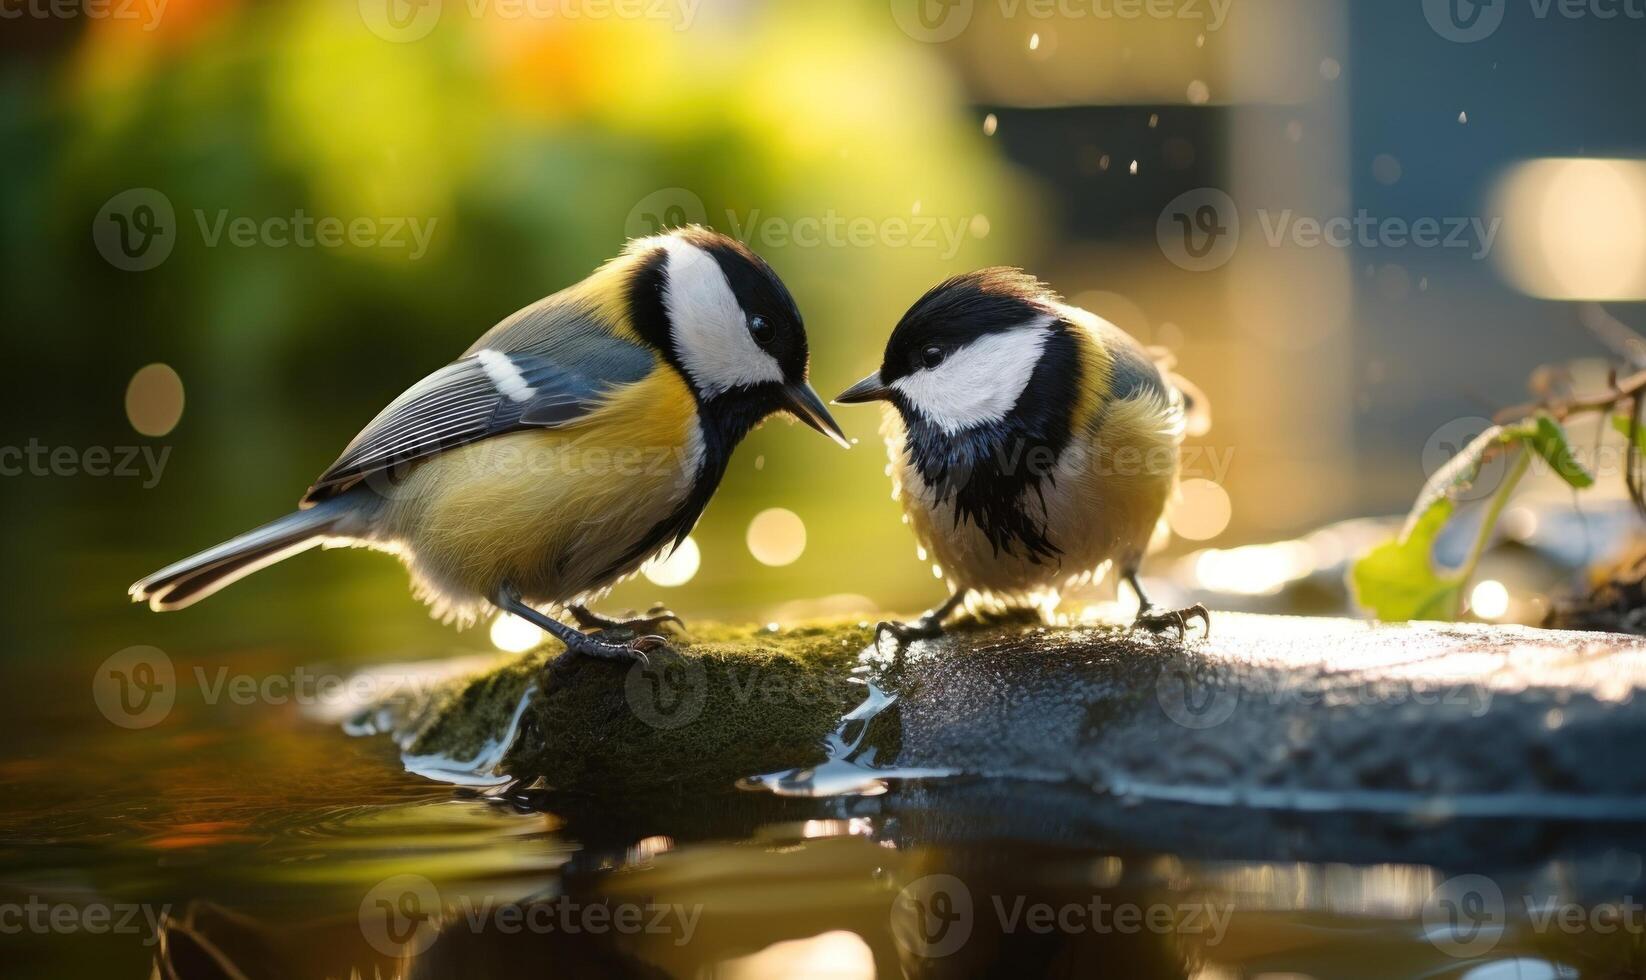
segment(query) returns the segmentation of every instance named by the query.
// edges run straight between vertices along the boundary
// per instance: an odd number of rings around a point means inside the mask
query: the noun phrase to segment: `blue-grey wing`
[[[337,494],[370,477],[453,448],[507,432],[534,427],[552,428],[571,424],[592,410],[613,387],[642,380],[658,363],[650,349],[614,336],[594,322],[556,322],[552,331],[535,333],[535,343],[510,345],[514,350],[477,346],[460,359],[432,373],[399,396],[357,435],[333,464],[318,479],[303,499],[304,506]]]

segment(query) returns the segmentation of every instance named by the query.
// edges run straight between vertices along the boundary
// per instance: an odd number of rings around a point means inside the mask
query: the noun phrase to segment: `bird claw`
[[[658,604],[648,609],[645,616],[626,619],[614,619],[599,615],[583,607],[571,607],[570,611],[582,630],[594,632],[625,631],[637,634],[653,634],[670,625],[674,631],[685,633],[685,623],[680,617],[662,605]]]
[[[613,642],[585,634],[581,639],[568,645],[566,651],[556,661],[557,668],[576,655],[609,662],[630,663],[637,662],[644,666],[649,666],[651,662],[648,653],[667,646],[667,639],[656,635],[647,635],[636,637],[626,642]]]
[[[645,621],[658,625],[672,623],[683,631],[686,630],[684,620],[663,604],[659,603],[647,608]]]
[[[668,640],[663,636],[652,634],[637,637],[628,644],[628,648],[633,652],[636,658],[644,664],[649,664],[647,653],[668,647]]]
[[[875,642],[877,647],[883,635],[890,634],[901,647],[916,640],[936,638],[942,634],[942,628],[940,623],[927,618],[911,623],[903,623],[891,621],[880,621],[875,628]]]
[[[1177,640],[1181,642],[1187,636],[1189,622],[1198,618],[1204,626],[1204,635],[1209,637],[1210,629],[1209,609],[1203,604],[1197,603],[1186,608],[1175,610],[1166,610],[1155,607],[1140,610],[1134,622],[1134,627],[1141,627],[1157,635],[1161,635],[1169,630],[1175,630]]]

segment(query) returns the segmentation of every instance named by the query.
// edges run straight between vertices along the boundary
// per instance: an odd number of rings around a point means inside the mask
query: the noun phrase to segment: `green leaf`
[[[1548,463],[1553,471],[1572,487],[1580,489],[1592,486],[1595,479],[1575,457],[1563,427],[1549,415],[1540,414],[1515,425],[1506,431],[1510,437],[1522,441]]]
[[[1630,437],[1630,431],[1633,426],[1631,416],[1619,414],[1612,417],[1611,421],[1614,428],[1627,439]],[[1646,420],[1642,421],[1641,427],[1634,434],[1634,439],[1637,450],[1646,455]]]
[[[1433,560],[1433,545],[1456,510],[1456,497],[1474,484],[1489,451],[1523,446],[1545,460],[1569,485],[1582,489],[1595,483],[1592,475],[1575,459],[1564,429],[1551,417],[1542,413],[1508,426],[1491,426],[1431,476],[1420,492],[1403,529],[1395,539],[1379,544],[1355,561],[1349,579],[1358,604],[1381,619],[1395,621],[1423,618],[1454,619],[1461,615],[1464,592],[1506,502],[1527,467],[1529,456],[1520,452],[1492,498],[1465,563],[1458,569],[1437,569]]]
[[[1415,512],[1400,536],[1373,548],[1353,564],[1350,577],[1357,601],[1381,619],[1393,621],[1416,619],[1455,619],[1460,612],[1464,579],[1461,574],[1437,574],[1432,558],[1433,544],[1456,507],[1451,498],[1441,495],[1434,498],[1424,511]]]
[[[1469,488],[1478,477],[1486,452],[1516,438],[1501,426],[1491,426],[1432,474],[1420,493],[1401,532],[1396,538],[1376,546],[1358,559],[1351,568],[1350,583],[1357,603],[1381,620],[1396,621],[1415,619],[1455,619],[1461,613],[1463,574],[1438,572],[1432,558],[1434,543],[1456,509],[1455,495]]]

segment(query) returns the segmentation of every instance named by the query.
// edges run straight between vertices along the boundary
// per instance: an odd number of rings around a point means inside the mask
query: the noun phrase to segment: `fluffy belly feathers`
[[[953,501],[940,501],[909,459],[904,445],[905,427],[895,411],[889,409],[884,432],[892,462],[894,493],[901,497],[916,537],[951,589],[972,590],[1003,603],[1038,602],[1102,573],[1111,560],[1123,570],[1132,570],[1141,559],[1176,482],[1182,429],[1182,410],[1149,396],[1109,404],[1086,435],[1064,449],[1049,476],[1022,493],[1016,505],[1041,525],[1059,554],[1039,560],[997,549],[982,530],[968,519],[956,523]]]
[[[605,405],[575,425],[559,429],[531,429],[494,437],[446,452],[413,470],[387,499],[389,540],[378,543],[405,556],[418,591],[441,617],[472,622],[498,584],[508,581],[532,604],[551,605],[593,600],[633,572],[667,542],[646,540],[687,497],[702,467],[702,432],[691,394],[672,369],[660,368],[642,382],[618,390]]]

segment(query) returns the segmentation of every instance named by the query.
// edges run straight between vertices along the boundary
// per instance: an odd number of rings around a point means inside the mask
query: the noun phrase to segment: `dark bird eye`
[[[947,352],[939,345],[929,345],[922,350],[918,356],[921,366],[928,369],[938,366],[944,359]]]
[[[776,330],[768,320],[762,316],[756,315],[749,318],[748,325],[749,332],[756,342],[763,347],[771,343],[775,338]]]

